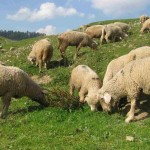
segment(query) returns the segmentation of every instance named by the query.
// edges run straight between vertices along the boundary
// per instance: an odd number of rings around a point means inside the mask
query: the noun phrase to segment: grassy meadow
[[[32,101],[26,97],[19,99],[12,99],[9,109],[9,113],[7,119],[0,119],[0,150],[115,150],[150,150],[150,118],[148,117],[142,120],[128,124],[124,122],[126,113],[122,111],[111,114],[111,115],[101,111],[95,112],[91,112],[89,107],[87,105],[81,106],[77,103],[78,96],[76,92],[74,97],[69,97],[68,92],[69,88],[68,84],[71,71],[74,67],[80,64],[84,64],[87,65],[97,72],[101,79],[103,79],[108,63],[113,59],[125,54],[131,50],[143,46],[150,46],[150,33],[141,35],[139,31],[141,27],[138,19],[128,19],[126,20],[118,20],[127,23],[131,25],[130,35],[122,41],[101,45],[99,45],[98,50],[92,51],[88,48],[80,48],[80,55],[72,66],[65,67],[60,62],[61,58],[58,48],[57,35],[48,36],[54,47],[54,54],[48,71],[44,69],[42,73],[40,73],[37,67],[32,65],[27,61],[27,57],[35,41],[44,38],[42,37],[18,41],[14,41],[0,37],[0,42],[4,49],[0,51],[0,61],[4,62],[7,65],[16,66],[22,69],[31,76],[37,76],[41,79],[44,75],[50,77],[51,81],[46,83],[40,83],[41,86],[49,90],[48,97],[52,105],[47,108],[40,107],[38,103]],[[72,62],[75,51],[75,47],[68,47],[66,53],[70,64]],[[114,22],[117,20],[113,20],[111,21],[95,22],[91,24],[104,24]],[[133,137],[133,141],[126,140],[127,135]],[[14,50],[10,50],[11,46],[15,48]],[[98,43],[100,39],[96,39]]]

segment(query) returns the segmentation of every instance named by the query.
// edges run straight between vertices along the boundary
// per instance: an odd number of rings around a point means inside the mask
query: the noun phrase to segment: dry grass
[[[49,90],[48,96],[47,96],[51,107],[59,107],[64,109],[70,112],[73,110],[79,109],[84,107],[81,106],[83,105],[79,103],[79,98],[75,96],[71,96],[68,92],[62,89],[58,88],[54,88],[54,89]]]
[[[41,77],[37,76],[39,75],[35,75],[31,77],[36,83],[41,84],[49,84],[47,83],[51,82],[52,78],[50,76],[46,75],[45,75]]]

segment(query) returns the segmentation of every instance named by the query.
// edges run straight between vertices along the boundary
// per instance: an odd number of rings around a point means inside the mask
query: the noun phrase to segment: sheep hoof
[[[125,123],[130,123],[130,120],[127,118],[125,121]]]
[[[130,123],[133,119],[133,117],[129,117],[125,119],[126,124],[127,123]]]
[[[93,112],[97,111],[97,108],[94,106],[90,106],[91,108],[92,113]]]
[[[130,116],[130,112],[129,111],[126,115],[128,118]]]

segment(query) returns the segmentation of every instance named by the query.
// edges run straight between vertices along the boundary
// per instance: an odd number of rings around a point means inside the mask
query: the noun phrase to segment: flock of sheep
[[[149,77],[150,69],[150,46],[144,46],[139,48],[138,48],[131,51],[127,54],[119,57],[113,60],[108,64],[106,72],[102,84],[102,82],[96,72],[94,71],[86,65],[79,65],[73,69],[71,75],[69,84],[70,88],[70,94],[73,95],[75,89],[78,89],[79,93],[80,102],[82,103],[86,102],[91,107],[91,111],[97,110],[98,106],[101,105],[102,109],[107,112],[110,112],[117,102],[122,98],[126,97],[131,102],[131,106],[130,110],[127,115],[126,123],[130,122],[134,120],[134,114],[135,110],[136,102],[141,92],[150,95],[150,75]],[[12,97],[16,98],[20,98],[24,96],[28,97],[34,101],[36,101],[44,106],[50,106],[45,97],[45,94],[40,86],[33,81],[24,71],[16,67],[6,66],[0,63],[0,94],[2,98],[2,109],[0,115],[1,118],[6,118],[11,99]],[[68,46],[76,46],[76,53],[74,59],[78,56],[78,53],[81,47],[88,46],[92,48],[92,49],[96,49],[98,45],[92,38],[100,38],[100,43],[112,41],[113,42],[120,40],[126,37],[130,28],[128,24],[120,22],[117,22],[106,25],[97,25],[91,26],[86,28],[84,32],[74,31],[68,31],[63,33],[58,36],[59,47],[62,58],[66,59],[65,52]],[[53,47],[51,42],[47,39],[42,39],[34,44],[32,50],[28,56],[28,60],[33,64],[35,63],[39,68],[39,72],[42,72],[43,63],[48,70],[48,65],[53,55]],[[150,29],[150,21],[149,17],[145,16],[141,16],[140,21],[142,25],[141,32],[142,33],[149,29]]]

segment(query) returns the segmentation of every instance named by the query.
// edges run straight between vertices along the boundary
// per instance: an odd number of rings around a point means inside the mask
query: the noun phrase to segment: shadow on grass
[[[20,113],[24,114],[30,112],[38,111],[44,109],[45,107],[41,105],[36,106],[38,105],[34,106],[29,106],[26,108],[20,109],[12,112],[11,110],[9,113],[10,114],[14,114],[12,115],[18,114],[22,114]]]
[[[137,102],[135,112],[135,117],[134,121],[143,120],[149,117],[150,117],[150,95],[147,95],[142,93],[139,98],[139,102]],[[120,107],[118,111],[121,115],[126,116],[127,113],[129,112],[131,104],[130,106],[130,102],[127,102],[127,100],[125,98],[120,101],[122,105],[122,107],[120,104],[119,108]]]
[[[67,59],[66,60],[62,59],[60,60],[55,60],[51,61],[49,65],[48,64],[48,69],[52,69],[57,68],[61,66],[68,67],[69,65],[69,63]]]

